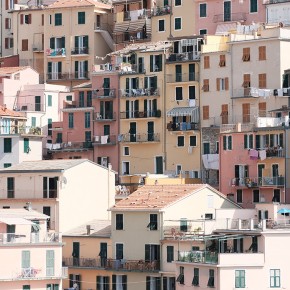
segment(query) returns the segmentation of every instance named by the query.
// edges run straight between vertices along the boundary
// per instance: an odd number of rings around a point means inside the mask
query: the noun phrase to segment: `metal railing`
[[[88,79],[89,77],[89,72],[87,71],[86,71],[79,73],[80,72],[70,73],[63,73],[59,72],[53,73],[48,73],[47,75],[47,79],[50,80],[63,80],[80,79]]]
[[[99,99],[106,98],[116,98],[116,89],[104,88],[106,89],[101,88],[103,89],[99,89],[93,90],[93,98],[97,98],[95,99],[101,98]]]
[[[192,61],[196,61],[200,60],[200,54],[197,52],[185,52],[183,53],[171,53],[167,59],[165,60],[168,62],[175,62]]]
[[[155,88],[151,87],[153,88],[145,88],[127,89],[121,89],[121,97],[140,97],[145,96],[143,97],[150,96],[160,96],[160,92],[159,88]]]
[[[89,54],[89,47],[75,47],[77,48],[72,48],[71,53],[73,55],[85,54]]]
[[[120,135],[120,142],[128,142],[135,143],[158,142],[160,141],[160,134],[158,133],[139,133],[133,134],[127,133],[129,134],[124,134]]]
[[[17,106],[15,110],[18,111],[45,111],[45,104],[41,103],[19,103],[21,104],[17,104]]]
[[[99,122],[111,120],[116,120],[116,112],[113,112],[108,111],[104,112],[95,112],[94,119],[95,121],[99,121]]]
[[[87,103],[83,102],[74,101],[70,101],[68,102],[64,102],[64,109],[77,108],[88,108],[92,107],[92,103],[88,102]]]
[[[113,35],[113,39],[116,44],[122,43],[125,42],[136,42],[140,41],[141,42],[146,41],[150,41],[151,39],[151,34],[146,32],[145,34],[143,31],[135,32],[130,32],[130,28],[129,26],[129,31],[118,34]]]
[[[156,260],[151,261],[141,260],[143,259],[137,260],[133,260],[119,259],[121,260],[115,259],[107,259],[105,268],[108,270],[121,271],[126,271],[151,272],[155,272],[160,270],[160,262]]]
[[[263,0],[263,4],[272,4],[281,3],[290,2],[290,0]]]
[[[198,74],[196,73],[179,73],[175,74],[168,74],[166,78],[166,82],[168,83],[183,82],[194,81],[198,81]]]
[[[62,56],[66,56],[66,50],[65,48],[61,48],[53,49],[48,48],[47,50],[46,48],[46,52],[47,56],[55,56],[57,57]]]
[[[145,111],[130,111],[120,112],[120,119],[126,119],[143,118],[148,118],[157,117],[157,118],[161,117],[161,111],[159,110],[149,110]]]
[[[102,136],[94,136],[94,138],[93,145],[95,146],[99,146],[104,145],[102,146],[109,145],[113,145],[117,144],[117,136],[115,135],[104,135]]]
[[[199,263],[210,264],[217,264],[218,262],[218,254],[217,252],[213,252],[202,250],[198,250],[200,251],[181,251],[179,252],[178,261],[183,262]]]
[[[170,6],[169,5],[165,5],[167,6],[152,8],[151,11],[151,16],[159,16],[166,15],[171,13],[170,8]]]
[[[171,122],[167,123],[167,130],[170,131],[183,131],[194,130],[198,130],[199,128],[199,124],[191,122],[184,122],[176,123]]]
[[[92,141],[77,142],[73,142],[69,141],[68,142],[60,143],[53,143],[55,144],[47,143],[46,145],[46,149],[48,149],[50,151],[67,151],[80,150],[84,150],[86,151],[93,148],[93,144]]]
[[[63,265],[69,267],[74,267],[93,268],[104,268],[106,264],[106,260],[105,259],[97,258],[99,259],[89,258],[63,258]]]
[[[281,175],[279,176],[271,176],[248,178],[250,177],[240,178],[233,178],[231,181],[232,186],[244,187],[253,188],[263,186],[270,186],[268,187],[277,186],[284,186],[285,182],[285,177]]]
[[[5,128],[6,127],[4,127],[0,129],[0,133],[4,135],[6,134],[9,135],[17,134],[26,135],[42,135],[42,129],[39,127],[33,127],[20,125],[16,126],[17,125]]]
[[[213,22],[221,22],[238,21],[245,21],[247,19],[246,15],[247,14],[242,12],[238,12],[236,13],[232,13],[218,14],[214,15],[213,20]]]

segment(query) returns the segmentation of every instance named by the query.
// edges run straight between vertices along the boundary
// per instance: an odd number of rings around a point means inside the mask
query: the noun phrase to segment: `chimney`
[[[87,235],[90,235],[92,228],[91,230],[91,225],[86,225],[87,233]]]

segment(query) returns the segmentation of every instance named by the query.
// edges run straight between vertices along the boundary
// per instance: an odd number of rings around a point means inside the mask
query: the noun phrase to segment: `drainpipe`
[[[1,41],[0,51],[0,55],[2,58],[2,53],[3,49],[2,51],[3,43],[3,23],[2,21],[3,17],[2,19],[3,7],[3,1],[0,1],[0,10],[1,8],[0,12],[1,11],[0,15],[1,19],[1,28],[0,35],[1,39],[0,37]]]
[[[165,49],[164,52],[164,59],[163,61],[164,65],[164,69],[163,88],[163,116],[164,114],[163,123],[163,130],[162,130],[164,135],[163,149],[163,163],[164,165],[163,172],[166,170],[167,166],[167,149],[166,144],[167,144],[166,140],[167,140],[166,118],[166,66],[167,68],[166,62],[166,58]]]

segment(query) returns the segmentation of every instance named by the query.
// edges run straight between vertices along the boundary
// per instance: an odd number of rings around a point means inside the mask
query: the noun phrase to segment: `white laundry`
[[[265,89],[264,92],[264,96],[265,98],[268,97],[266,98],[270,97],[271,93],[271,90],[267,89]]]
[[[188,153],[191,154],[192,152],[192,148],[194,147],[190,146],[188,148]]]
[[[52,148],[52,144],[51,143],[47,143],[46,146],[47,149],[51,150]]]
[[[266,159],[266,150],[260,150],[259,152],[259,156],[261,161]]]
[[[219,170],[219,154],[208,154],[208,160],[207,158],[208,165],[208,169]]]
[[[208,165],[209,167],[208,162],[208,154],[203,154],[205,155],[202,155],[203,164],[206,170],[207,168],[208,170]]]
[[[264,97],[265,95],[265,91],[263,89],[259,89],[258,92],[259,97]]]
[[[278,96],[282,97],[283,95],[283,89],[278,89],[277,88]]]
[[[196,105],[196,100],[194,99],[189,99],[189,107],[195,107]]]
[[[258,89],[253,87],[251,87],[250,94],[250,95],[254,97],[258,97],[259,96],[258,91]]]
[[[138,20],[138,10],[132,10],[134,11],[130,11],[130,15],[131,21],[132,21]]]
[[[108,137],[110,136],[106,135],[105,136],[101,136],[101,144],[107,144],[108,142]]]

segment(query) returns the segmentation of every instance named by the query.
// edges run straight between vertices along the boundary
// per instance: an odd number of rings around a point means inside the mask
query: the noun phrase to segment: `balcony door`
[[[231,1],[225,1],[224,4],[224,22],[231,21]]]
[[[147,123],[147,141],[154,141],[154,122],[151,121]]]
[[[104,96],[109,96],[110,92],[110,78],[104,78],[103,86],[104,92]]]
[[[145,260],[150,262],[155,260],[158,261],[160,260],[160,245],[146,244],[145,245]]]
[[[136,122],[131,122],[130,125],[129,133],[130,135],[130,142],[136,142]]]
[[[156,156],[155,159],[155,173],[158,174],[163,174],[163,157],[161,156]]]

